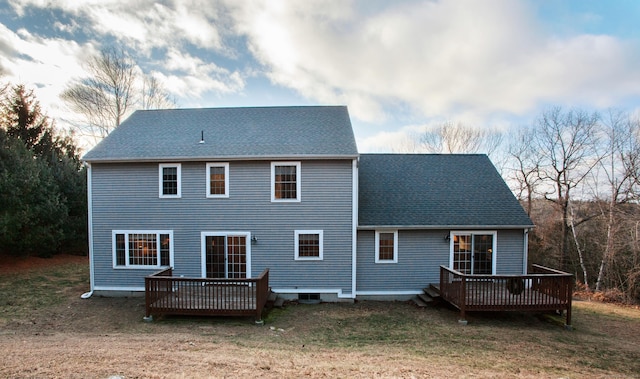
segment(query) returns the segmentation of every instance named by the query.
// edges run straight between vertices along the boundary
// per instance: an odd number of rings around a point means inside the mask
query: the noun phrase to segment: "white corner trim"
[[[359,204],[358,200],[359,194],[359,177],[358,162],[357,158],[352,160],[352,187],[353,191],[352,198],[352,270],[352,281],[351,298],[355,298],[357,287],[357,241],[358,231],[357,233]]]
[[[94,258],[94,245],[93,236],[92,193],[92,167],[90,163],[86,162],[85,164],[87,168],[87,191],[88,213],[88,240],[90,272],[90,287],[91,291],[94,291],[95,285]]]

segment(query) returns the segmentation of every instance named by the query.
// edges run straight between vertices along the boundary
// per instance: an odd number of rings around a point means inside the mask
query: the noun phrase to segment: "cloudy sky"
[[[23,83],[33,88],[44,109],[62,125],[68,113],[58,95],[73,79],[84,76],[82,61],[105,46],[121,46],[131,51],[140,67],[158,78],[176,99],[179,107],[196,107],[335,104],[348,106],[361,152],[389,151],[409,134],[449,120],[480,128],[512,128],[531,123],[542,110],[553,105],[599,110],[614,107],[632,112],[640,111],[640,1],[562,0],[437,0],[287,1],[195,0],[191,1],[101,0],[0,0],[0,82]]]

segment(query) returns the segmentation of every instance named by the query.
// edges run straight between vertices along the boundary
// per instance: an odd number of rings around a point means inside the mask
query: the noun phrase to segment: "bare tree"
[[[495,152],[502,142],[502,134],[494,130],[478,129],[467,126],[461,123],[446,122],[434,128],[427,130],[419,137],[421,147],[428,152],[435,153],[478,153],[482,152],[490,155]]]
[[[539,173],[541,157],[535,150],[531,142],[534,136],[534,130],[523,128],[518,131],[509,142],[507,149],[507,153],[508,157],[511,162],[511,167],[508,169],[511,173],[509,178],[511,183],[515,185],[514,192],[518,200],[526,202],[526,213],[531,216],[533,200],[541,181]]]
[[[599,117],[597,113],[589,113],[578,110],[570,110],[564,113],[561,108],[557,107],[543,112],[536,124],[536,132],[532,142],[539,155],[540,163],[538,173],[540,179],[548,185],[544,191],[544,198],[556,205],[559,209],[561,221],[561,244],[559,254],[559,264],[566,269],[569,246],[569,207],[573,190],[583,182],[600,160],[597,150],[597,132]]]
[[[144,75],[143,79],[143,83],[141,105],[142,109],[154,109],[175,108],[176,104],[176,100],[171,98],[165,89],[155,77],[151,75]]]
[[[132,58],[125,50],[111,47],[104,49],[96,56],[90,58],[85,65],[89,76],[73,83],[62,93],[61,97],[70,107],[74,111],[83,117],[83,121],[74,123],[80,134],[91,137],[96,141],[102,139],[118,126],[135,108],[148,109],[171,108],[176,107],[176,101],[170,97],[163,85],[154,77],[143,73]]]
[[[602,212],[606,217],[606,242],[599,268],[595,289],[597,291],[602,291],[603,283],[609,265],[616,255],[616,248],[615,243],[619,226],[618,211],[619,206],[626,203],[630,200],[637,200],[636,193],[638,182],[637,171],[640,164],[640,144],[638,140],[640,136],[640,126],[638,120],[632,121],[629,116],[619,111],[609,110],[603,123],[604,132],[607,150],[604,158],[601,162],[601,172],[606,181],[608,188],[608,196],[607,207]]]
[[[79,128],[82,134],[99,139],[103,138],[119,125],[125,116],[130,112],[135,101],[135,82],[137,78],[137,68],[135,62],[124,50],[113,48],[108,48],[101,51],[99,55],[93,57],[86,62],[86,69],[90,76],[70,85],[61,95],[62,99],[70,106],[72,110],[84,116],[87,124]]]

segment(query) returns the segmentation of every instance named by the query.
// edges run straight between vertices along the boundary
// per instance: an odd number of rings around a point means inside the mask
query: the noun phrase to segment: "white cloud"
[[[19,15],[24,13],[26,8],[31,7],[46,9],[57,8],[84,21],[83,26],[87,34],[108,35],[140,51],[148,52],[155,47],[177,46],[186,42],[198,47],[224,50],[218,26],[218,9],[215,4],[205,0],[181,1],[171,1],[160,4],[152,0],[139,0],[135,1],[121,0],[60,0],[56,1],[44,0],[10,0],[10,4]]]
[[[201,97],[205,92],[214,91],[221,93],[228,93],[241,91],[244,87],[244,81],[241,74],[237,71],[231,72],[212,63],[205,62],[201,59],[175,49],[169,49],[166,55],[166,59],[162,64],[163,68],[168,72],[164,73],[156,72],[155,76],[160,80],[170,93],[176,94],[182,97]]]
[[[33,89],[37,99],[50,117],[58,118],[64,113],[59,101],[59,94],[73,77],[83,72],[78,57],[92,51],[92,47],[88,45],[80,45],[75,42],[54,38],[44,38],[33,35],[23,28],[15,33],[0,23],[0,44],[2,52],[0,56],[0,67],[4,68],[6,72],[2,80],[17,84],[25,84],[28,88]]]
[[[621,98],[640,95],[640,68],[636,65],[639,46],[607,36],[581,35],[558,38],[547,34],[533,17],[535,13],[522,2],[503,0],[461,0],[455,1],[385,3],[386,8],[367,9],[369,2],[317,1],[263,1],[244,2],[233,9],[238,31],[247,35],[251,51],[266,67],[273,82],[296,90],[304,96],[323,102],[343,102],[349,105],[353,115],[364,121],[383,119],[390,104],[401,102],[425,117],[436,115],[452,118],[461,112],[485,115],[496,113],[523,114],[542,104],[552,103],[597,106],[614,104]]]

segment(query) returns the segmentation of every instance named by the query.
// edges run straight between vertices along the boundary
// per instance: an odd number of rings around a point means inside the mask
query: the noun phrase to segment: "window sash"
[[[181,164],[159,164],[159,198],[181,198]]]
[[[206,196],[209,198],[224,198],[229,197],[229,163],[207,163],[206,168],[206,175],[207,191]]]
[[[398,234],[397,230],[389,231],[383,231],[375,231],[375,263],[397,263],[398,257]]]
[[[271,172],[272,200],[274,202],[296,202],[300,201],[301,178],[300,175],[300,162],[272,162]]]
[[[323,231],[319,230],[300,230],[295,232],[295,260],[323,260]]]
[[[171,266],[173,258],[172,232],[168,231],[113,231],[114,267],[121,268],[158,268]]]

